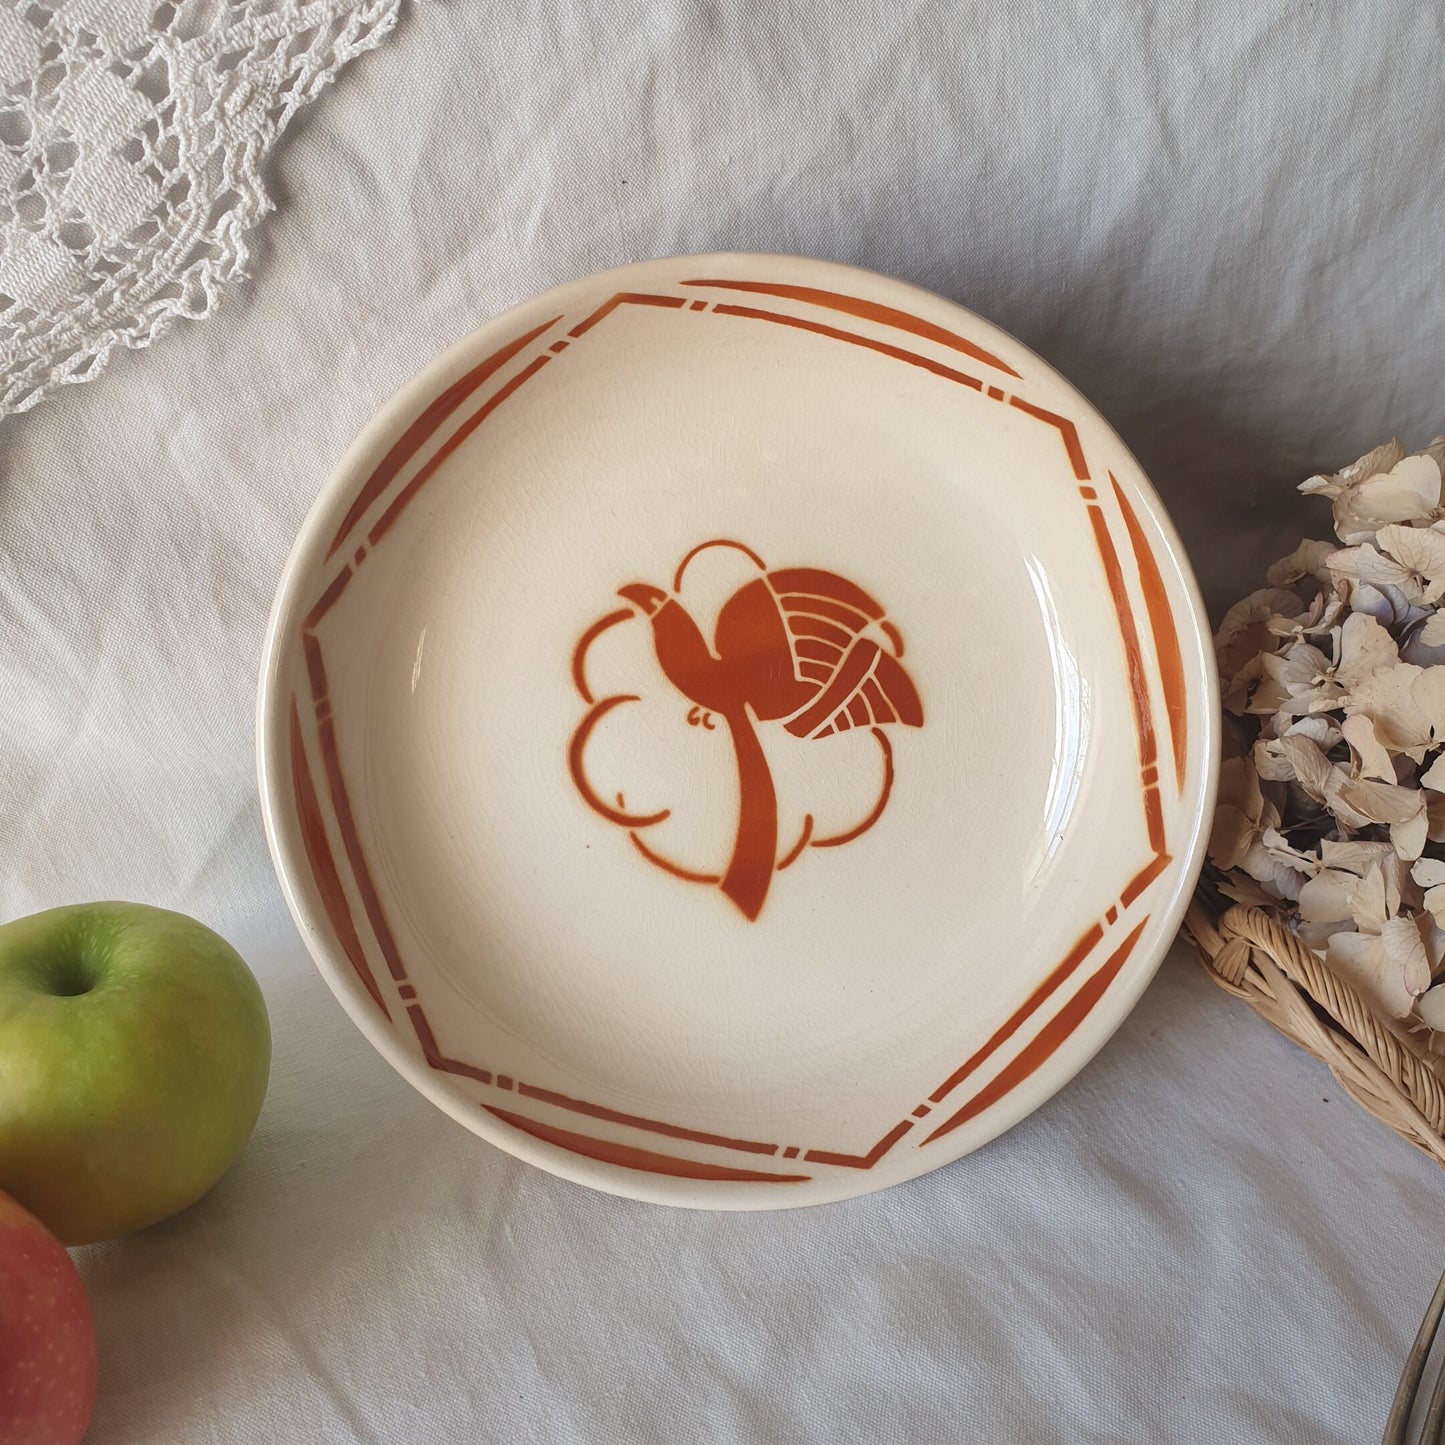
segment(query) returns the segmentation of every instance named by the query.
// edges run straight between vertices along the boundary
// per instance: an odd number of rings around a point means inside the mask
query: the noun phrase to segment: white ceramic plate
[[[719,255],[651,262],[564,285],[489,323],[429,366],[359,436],[312,509],[286,568],[269,631],[259,701],[260,784],[270,842],[289,904],[322,973],[365,1035],[410,1082],[469,1128],[519,1157],[584,1184],[659,1202],[730,1209],[801,1205],[868,1192],[948,1163],[1022,1118],[1075,1073],[1121,1022],[1173,937],[1200,861],[1215,779],[1214,683],[1205,624],[1185,558],[1156,496],[1119,439],[1072,388],[1015,340],[951,302],[870,273],[792,257]]]

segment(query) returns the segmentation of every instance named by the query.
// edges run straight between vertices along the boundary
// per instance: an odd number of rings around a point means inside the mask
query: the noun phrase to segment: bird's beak
[[[633,604],[647,617],[653,617],[667,600],[667,594],[661,589],[653,585],[644,583],[634,583],[620,588],[618,595]]]

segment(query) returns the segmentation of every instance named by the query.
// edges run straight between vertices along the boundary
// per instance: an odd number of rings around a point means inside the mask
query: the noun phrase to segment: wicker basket
[[[1246,1002],[1275,1028],[1325,1064],[1356,1102],[1407,1140],[1445,1165],[1445,1061],[1427,1054],[1422,1044],[1389,1021],[1378,1018],[1354,990],[1330,973],[1316,954],[1270,915],[1256,908],[1228,904],[1203,884],[1189,908],[1185,925],[1212,980]]]

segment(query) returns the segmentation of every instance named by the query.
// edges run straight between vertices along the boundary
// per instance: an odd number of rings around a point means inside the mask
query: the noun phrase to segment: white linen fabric
[[[0,4],[0,352],[0,415],[29,409],[57,385],[96,377],[115,346],[144,347],[178,316],[208,316],[224,283],[246,273],[248,232],[271,207],[260,176],[268,152],[299,107],[314,98],[346,61],[379,43],[394,25],[400,0],[160,0],[62,0],[55,5],[6,0]]]
[[[195,912],[242,947],[262,978],[276,1031],[273,1084],[253,1142],[218,1189],[174,1222],[78,1255],[97,1312],[103,1361],[94,1445],[280,1441],[735,1442],[1289,1442],[1352,1445],[1378,1437],[1399,1366],[1442,1263],[1440,1172],[1350,1105],[1326,1073],[1212,986],[1180,950],[1100,1057],[1039,1113],[981,1152],[909,1185],[817,1211],[737,1216],[669,1211],[591,1193],[510,1160],[427,1105],[364,1043],[309,964],[274,884],[253,792],[252,697],[265,613],[294,532],[336,457],[379,404],[436,352],[484,318],[562,278],[645,256],[733,247],[819,254],[900,275],[968,303],[1036,347],[1104,407],[1179,518],[1216,609],[1298,535],[1327,528],[1324,512],[1289,489],[1313,469],[1347,462],[1394,429],[1412,446],[1442,430],[1438,59],[1445,19],[1434,6],[1165,1],[1150,5],[718,4],[705,0],[518,0],[488,7],[454,1],[411,6],[388,45],[348,66],[327,98],[298,117],[267,181],[279,209],[263,226],[254,279],[227,290],[218,313],[0,425],[0,915],[116,895]]]

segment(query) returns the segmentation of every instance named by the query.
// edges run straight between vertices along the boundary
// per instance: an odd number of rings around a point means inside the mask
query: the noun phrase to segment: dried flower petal
[[[1241,866],[1250,849],[1259,839],[1265,804],[1255,770],[1247,759],[1226,759],[1220,770],[1219,797],[1208,852],[1210,857],[1220,869],[1228,870]]]
[[[1301,917],[1310,922],[1343,924],[1352,917],[1351,899],[1360,881],[1355,875],[1331,869],[1323,869],[1302,885],[1298,901]]]
[[[1295,593],[1274,588],[1253,592],[1228,610],[1215,636],[1216,654],[1227,708],[1235,713],[1243,712],[1248,688],[1261,674],[1261,654],[1271,654],[1280,645],[1270,632],[1270,619],[1278,615],[1296,615],[1304,611],[1304,604]]]
[[[1267,826],[1262,829],[1261,840],[1269,856],[1277,863],[1307,878],[1313,877],[1321,869],[1320,859],[1312,852],[1306,852],[1292,846],[1288,840],[1277,828]]]
[[[1409,585],[1401,587],[1407,596],[1417,594],[1422,601],[1436,602],[1445,591],[1445,535],[1428,528],[1417,528],[1393,524],[1379,528],[1374,543],[1410,573]],[[1438,501],[1438,468],[1436,469]]]
[[[1352,779],[1340,769],[1338,779],[1332,773],[1326,785],[1330,804],[1341,811],[1355,815],[1362,820],[1351,825],[1361,827],[1368,823],[1391,824],[1408,822],[1424,810],[1424,799],[1417,789],[1362,779]]]
[[[1396,917],[1387,920],[1380,933],[1387,959],[1398,968],[1405,986],[1414,997],[1422,993],[1430,986],[1430,967],[1419,924],[1413,917]]]
[[[1293,764],[1284,751],[1280,739],[1261,737],[1255,744],[1249,756],[1258,776],[1268,781],[1293,782],[1297,776]]]
[[[1363,682],[1381,669],[1394,666],[1399,660],[1398,650],[1393,638],[1374,616],[1366,613],[1352,613],[1341,626],[1338,666],[1335,670],[1339,680],[1347,690],[1353,691]]]
[[[1445,886],[1435,885],[1426,890],[1423,897],[1423,905],[1439,923],[1445,920]]]
[[[1264,654],[1261,659],[1266,681],[1257,689],[1247,709],[1253,713],[1271,713],[1282,709],[1292,716],[1335,707],[1343,697],[1344,689],[1336,682],[1334,664],[1319,648],[1308,642],[1297,641],[1282,655]]]
[[[1327,752],[1343,740],[1343,733],[1340,725],[1326,715],[1314,715],[1301,718],[1292,724],[1282,736],[1303,736],[1316,743],[1321,749]]]
[[[1318,801],[1324,801],[1331,781],[1332,765],[1316,743],[1306,737],[1290,734],[1278,741],[1279,752],[1294,771],[1294,776],[1310,795]]]
[[[1325,867],[1351,873],[1362,878],[1371,866],[1379,866],[1383,872],[1393,853],[1389,844],[1382,842],[1354,840],[1341,841],[1323,839],[1320,846],[1321,859]]]
[[[1445,883],[1445,862],[1431,858],[1423,858],[1415,862],[1411,870],[1411,875],[1416,882],[1427,888]]]
[[[1431,614],[1428,610],[1411,601],[1399,587],[1387,584],[1375,585],[1360,582],[1351,588],[1349,598],[1351,610],[1371,614],[1385,627],[1397,633]]]
[[[1445,668],[1428,668],[1418,670],[1411,683],[1412,700],[1428,722],[1431,736],[1436,741],[1445,740]]]
[[[1265,577],[1271,587],[1286,588],[1308,576],[1328,587],[1330,580],[1327,559],[1338,548],[1329,541],[1305,540],[1290,554],[1271,565]]]
[[[1298,490],[1306,494],[1321,494],[1334,499],[1348,486],[1391,470],[1405,455],[1403,447],[1397,438],[1379,445],[1337,473],[1314,475],[1299,485]]]
[[[1401,663],[1391,667],[1380,668],[1353,686],[1345,707],[1348,714],[1363,714],[1371,719],[1377,737],[1384,746],[1394,751],[1412,753],[1419,762],[1432,741],[1431,720],[1416,701],[1412,685],[1424,670],[1413,665]]]
[[[1397,779],[1390,754],[1376,736],[1373,723],[1368,716],[1361,713],[1348,717],[1342,727],[1343,737],[1350,745],[1358,760],[1358,772],[1361,777],[1373,778],[1392,783]]]
[[[1417,811],[1410,817],[1390,825],[1390,835],[1392,843],[1401,860],[1407,862],[1418,859],[1422,854],[1428,838],[1428,819],[1423,797],[1415,792],[1418,805]]]
[[[1346,598],[1332,587],[1327,593],[1323,591],[1317,595],[1303,613],[1292,617],[1279,614],[1271,615],[1266,624],[1270,633],[1277,637],[1298,640],[1331,632],[1347,608]]]
[[[1371,540],[1360,544],[1342,549],[1331,554],[1329,565],[1332,575],[1337,578],[1379,587],[1390,586],[1399,588],[1406,596],[1410,597],[1411,572],[1403,564],[1378,550]]]
[[[1430,977],[1428,962],[1418,925],[1413,919],[1388,919],[1381,933],[1343,932],[1330,937],[1326,961],[1374,1007],[1386,1015],[1399,1019],[1408,1017],[1418,996],[1429,987]]]
[[[1418,1015],[1424,1024],[1432,1030],[1445,1030],[1445,984],[1440,984],[1428,990],[1417,999],[1415,1008]]]
[[[1402,661],[1425,668],[1445,666],[1445,645],[1439,646],[1429,645],[1422,641],[1422,627],[1412,630],[1402,629],[1402,641],[1400,651]]]
[[[1422,912],[1415,915],[1415,920],[1419,926],[1426,953],[1430,973],[1432,980],[1439,978],[1442,967],[1445,963],[1445,931],[1432,912]]]
[[[1273,615],[1297,615],[1305,610],[1305,604],[1295,592],[1274,587],[1254,591],[1233,605],[1226,613],[1215,635],[1216,646],[1222,649],[1253,623],[1266,622]]]
[[[1441,502],[1441,468],[1431,456],[1407,456],[1400,459],[1386,471],[1363,473],[1361,480],[1348,482],[1333,493],[1324,488],[1315,488],[1334,496],[1334,524],[1337,535],[1349,546],[1366,541],[1383,525],[1429,520]],[[1363,469],[1371,461],[1368,455],[1355,465]]]
[[[1262,656],[1256,653],[1231,676],[1225,669],[1221,659],[1220,668],[1222,701],[1227,711],[1238,717],[1246,712],[1252,689],[1263,675]]]
[[[1351,915],[1360,931],[1379,933],[1398,906],[1398,896],[1393,896],[1382,869],[1376,865],[1371,865],[1355,887],[1350,898]]]

